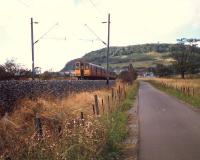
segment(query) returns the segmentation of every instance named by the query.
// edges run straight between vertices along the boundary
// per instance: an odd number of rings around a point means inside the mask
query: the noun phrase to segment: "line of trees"
[[[12,60],[7,60],[4,64],[0,65],[0,80],[7,80],[16,79],[23,78],[27,78],[31,77],[31,71],[24,67],[25,66],[21,66],[21,65],[16,63],[14,59],[10,59]]]
[[[170,50],[171,56],[174,60],[174,62],[169,66],[165,66],[161,64],[158,64],[154,70],[154,73],[159,76],[161,77],[163,76],[167,76],[175,74],[180,74],[183,79],[185,78],[185,74],[195,74],[200,72],[200,48],[195,43],[200,41],[199,39],[189,39],[183,38],[181,39],[177,39],[178,43],[172,46],[171,46]]]

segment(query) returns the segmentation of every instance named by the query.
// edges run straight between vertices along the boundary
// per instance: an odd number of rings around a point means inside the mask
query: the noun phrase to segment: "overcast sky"
[[[31,47],[30,18],[32,17],[40,24],[34,24],[34,35],[36,40],[45,33],[53,26],[56,25],[48,34],[35,45],[35,66],[41,67],[43,71],[52,69],[55,71],[62,69],[66,62],[72,59],[83,56],[87,52],[105,47],[101,42],[96,40],[96,37],[83,24],[87,24],[99,37],[105,41],[107,40],[107,25],[100,22],[107,20],[107,14],[111,13],[111,45],[115,46],[134,45],[132,44],[166,42],[175,43],[177,38],[200,38],[200,0],[0,0],[0,64],[4,63],[8,59],[15,58],[17,62],[25,65],[26,67],[31,68]]]

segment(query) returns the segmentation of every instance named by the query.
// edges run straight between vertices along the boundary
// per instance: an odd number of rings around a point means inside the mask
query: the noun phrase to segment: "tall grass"
[[[106,150],[107,152],[107,158],[104,158],[109,160],[114,159],[119,159],[121,152],[120,153],[121,149],[124,146],[120,143],[124,140],[128,133],[128,129],[126,125],[128,120],[128,116],[126,112],[126,111],[132,107],[136,96],[138,92],[139,85],[138,82],[136,82],[131,86],[129,87],[127,93],[127,97],[120,103],[118,105],[115,111],[108,116],[110,117],[106,118],[104,116],[104,123],[107,129],[108,129],[107,136]]]
[[[123,111],[128,109],[131,105],[134,97],[131,95],[136,93],[137,84],[135,83],[132,87],[126,86],[127,98],[123,101],[116,100],[111,103],[110,106],[112,112],[106,112],[107,102],[107,96],[111,96],[111,90],[106,90],[108,89],[92,92],[88,92],[73,94],[63,99],[58,99],[50,97],[40,98],[33,100],[25,99],[19,104],[18,109],[11,114],[5,117],[0,120],[0,159],[4,159],[9,157],[16,160],[23,160],[27,159],[34,160],[50,160],[63,159],[70,160],[109,159],[117,156],[120,146],[119,144],[126,135],[127,131],[126,128],[127,116]],[[93,115],[92,104],[94,104],[94,95],[97,94],[100,108],[100,116]],[[36,115],[40,115],[43,133],[42,136],[37,133],[35,129],[35,119]],[[84,117],[82,120],[79,113],[83,111]],[[104,109],[100,102],[103,98],[104,102]],[[118,84],[115,89],[116,90],[119,84]]]

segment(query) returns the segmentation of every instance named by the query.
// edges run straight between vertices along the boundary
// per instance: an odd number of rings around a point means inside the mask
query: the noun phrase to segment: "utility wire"
[[[97,39],[103,43],[103,44],[107,46],[106,42],[105,42],[91,29],[86,23],[85,25],[90,32],[97,37]]]
[[[46,39],[59,40],[67,40],[67,38],[65,36],[64,38],[58,37],[46,37],[42,39]]]
[[[97,7],[92,0],[89,0],[89,1],[94,8],[101,14],[101,12]]]
[[[81,39],[81,38],[78,40],[91,42],[93,43],[94,41],[98,41],[98,39]]]
[[[29,7],[31,6],[27,4],[21,0],[17,0],[17,1],[27,7]]]

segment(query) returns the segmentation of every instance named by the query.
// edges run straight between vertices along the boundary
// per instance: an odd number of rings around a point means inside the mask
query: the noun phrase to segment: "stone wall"
[[[58,80],[42,81],[16,81],[12,80],[14,81],[0,81],[0,110],[2,114],[12,111],[13,107],[16,102],[17,101],[24,98],[34,98],[36,97],[45,95],[54,96],[58,98],[62,98],[64,95],[68,95],[72,92],[77,92],[100,89],[106,87],[106,81],[104,80],[90,80],[70,81],[63,80],[63,81]],[[110,81],[110,86],[114,85],[116,81]]]

